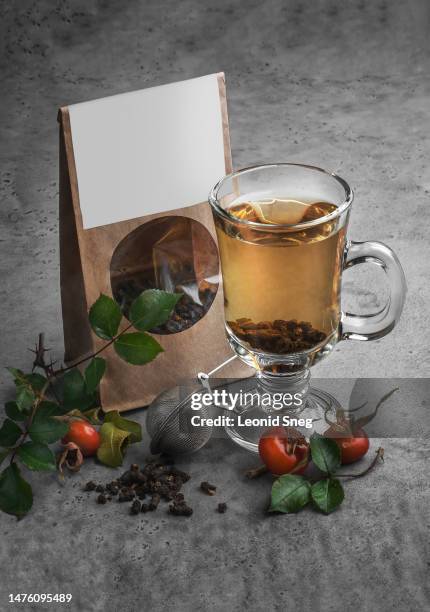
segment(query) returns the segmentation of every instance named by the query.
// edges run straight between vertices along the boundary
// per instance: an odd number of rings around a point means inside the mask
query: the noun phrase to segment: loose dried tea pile
[[[246,341],[253,349],[260,349],[271,353],[282,354],[294,353],[300,351],[312,349],[326,338],[326,334],[312,327],[311,323],[303,321],[298,321],[294,319],[286,321],[286,320],[265,321],[254,323],[250,318],[241,318],[235,321],[228,321],[228,324],[235,335],[241,340]]]
[[[192,478],[189,474],[173,466],[173,461],[169,460],[165,463],[158,461],[148,461],[142,469],[136,464],[132,464],[129,469],[118,478],[104,484],[97,484],[93,481],[86,482],[83,491],[99,493],[96,499],[97,504],[103,505],[116,499],[120,503],[131,502],[129,509],[131,515],[136,515],[157,510],[161,501],[169,502],[168,510],[170,514],[177,516],[189,516],[193,515],[193,509],[186,503],[184,495],[181,491],[182,485]],[[216,494],[216,486],[205,481],[200,484],[201,491],[211,496]],[[227,503],[219,503],[216,510],[220,513],[225,513],[227,509]]]
[[[150,330],[151,333],[166,334],[175,333],[185,330],[189,328],[202,318],[209,309],[216,295],[216,290],[215,286],[208,283],[202,284],[197,293],[197,300],[187,294],[181,286],[176,286],[174,292],[183,294],[181,298],[177,303],[170,317],[166,323],[162,325]],[[114,286],[113,293],[116,300],[119,304],[124,315],[128,317],[131,304],[145,289],[154,288],[154,282],[136,275],[128,279],[123,279]]]
[[[96,501],[100,504],[105,504],[116,498],[119,503],[131,502],[130,513],[134,515],[156,510],[162,500],[169,503],[169,512],[174,515],[181,516],[191,516],[193,512],[192,508],[186,503],[184,496],[180,491],[182,487],[190,478],[189,474],[172,466],[171,463],[167,464],[158,462],[148,462],[142,469],[136,464],[132,464],[129,469],[118,478],[103,485],[90,481],[85,484],[84,491],[94,491],[99,494]]]

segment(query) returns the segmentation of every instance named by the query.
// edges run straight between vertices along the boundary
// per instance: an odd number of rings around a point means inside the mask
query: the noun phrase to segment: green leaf
[[[31,486],[21,476],[20,471],[17,465],[14,463],[4,470],[0,476],[0,509],[4,512],[17,516],[19,518],[25,515],[32,508],[33,498]]]
[[[271,504],[269,508],[270,512],[292,513],[296,512],[305,506],[310,500],[310,484],[301,476],[286,474],[278,478],[273,484],[271,496]]]
[[[111,467],[117,467],[123,464],[124,452],[129,440],[131,434],[115,426],[111,421],[103,424],[99,431],[101,438],[101,443],[97,451],[97,456],[100,462]]]
[[[29,435],[34,442],[45,444],[53,443],[63,437],[68,431],[69,425],[50,416],[53,410],[57,409],[57,405],[51,402],[43,402],[39,407],[29,428]]]
[[[19,380],[24,377],[24,374],[22,370],[16,368],[10,367],[5,368],[8,370],[14,379],[15,383]]]
[[[344,498],[344,493],[342,485],[338,479],[329,478],[312,484],[311,493],[312,499],[317,507],[324,513],[328,514],[334,511],[342,502]]]
[[[23,433],[19,426],[15,422],[8,418],[6,418],[0,430],[0,445],[6,447],[13,446],[18,440]]]
[[[66,410],[77,409],[84,410],[92,406],[94,402],[94,393],[88,393],[86,384],[84,378],[81,373],[77,368],[73,368],[73,369],[65,373],[63,377],[63,404]]]
[[[11,419],[15,421],[23,421],[28,417],[28,413],[20,411],[18,404],[14,401],[10,401],[5,404],[5,412],[7,416]]]
[[[10,454],[10,450],[8,449],[0,449],[0,466],[4,459]]]
[[[7,368],[14,378],[14,381],[17,387],[25,387],[33,389],[33,391],[40,391],[44,388],[48,381],[44,376],[38,373],[32,373],[25,375],[21,370],[14,368]]]
[[[35,400],[35,396],[31,388],[25,386],[21,386],[18,390],[16,399],[16,403],[20,411],[25,411],[29,409],[33,404]]]
[[[38,373],[32,373],[25,376],[26,380],[34,391],[39,392],[45,387],[48,382],[47,378],[42,375]]]
[[[119,305],[111,298],[105,295],[101,294],[97,301],[92,306],[89,312],[89,322],[95,334],[103,339],[110,340],[117,334],[122,317]]]
[[[168,319],[173,309],[178,301],[182,296],[182,294],[171,293],[156,289],[149,289],[140,294],[138,298],[133,301],[130,310],[130,320],[133,324],[135,328],[141,331],[147,331],[165,323]]]
[[[106,361],[102,358],[96,357],[91,360],[85,371],[85,380],[87,392],[91,394],[95,392],[105,372],[106,368]]]
[[[45,400],[40,402],[37,408],[36,414],[39,419],[45,418],[53,416],[59,416],[63,414],[62,408],[57,403]]]
[[[116,352],[122,359],[131,364],[136,365],[143,365],[153,360],[163,350],[159,343],[152,337],[147,334],[139,332],[124,334],[117,339],[114,344],[114,348]]]
[[[77,408],[81,397],[86,395],[86,388],[85,381],[80,371],[76,368],[75,368],[65,373],[63,377],[63,403],[66,405],[70,405]]]
[[[140,424],[134,421],[121,417],[118,411],[110,411],[106,413],[104,421],[106,423],[112,423],[118,428],[130,433],[129,442],[134,443],[140,442],[142,439],[142,429]]]
[[[20,459],[29,469],[39,471],[56,471],[56,465],[55,456],[46,444],[29,441],[22,445],[18,450],[18,455]]]
[[[341,464],[341,454],[340,449],[336,442],[332,439],[321,436],[317,434],[313,434],[310,439],[311,454],[313,463],[322,471],[331,474],[335,473]]]

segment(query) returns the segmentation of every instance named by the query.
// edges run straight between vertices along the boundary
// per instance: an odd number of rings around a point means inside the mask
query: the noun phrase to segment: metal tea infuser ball
[[[146,419],[146,427],[151,439],[150,451],[153,455],[162,453],[174,455],[194,452],[205,446],[211,437],[213,428],[207,425],[196,427],[190,426],[190,418],[195,412],[191,407],[191,399],[193,394],[204,390],[211,392],[209,381],[210,377],[238,357],[232,356],[208,373],[201,372],[197,375],[196,386],[188,393],[184,394],[180,387],[176,387],[164,391],[155,398],[148,408]],[[208,417],[210,407],[202,406],[199,410],[199,414],[203,417]]]

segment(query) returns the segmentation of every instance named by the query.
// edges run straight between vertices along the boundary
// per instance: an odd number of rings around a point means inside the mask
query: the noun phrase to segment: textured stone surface
[[[227,77],[234,166],[273,160],[291,160],[312,163],[336,170],[350,182],[356,193],[350,236],[358,240],[379,239],[395,247],[408,278],[409,296],[402,320],[395,332],[374,344],[343,342],[329,359],[314,369],[319,376],[427,376],[429,364],[429,332],[424,315],[428,312],[429,208],[430,178],[427,155],[430,112],[428,75],[430,51],[429,25],[430,7],[424,0],[383,2],[294,1],[140,2],[27,2],[3,2],[0,10],[2,87],[0,155],[1,190],[0,267],[3,313],[1,363],[25,366],[26,350],[39,330],[46,330],[55,355],[62,356],[57,220],[58,190],[56,109],[61,105],[223,70]],[[155,516],[130,517],[123,506],[98,507],[79,491],[80,483],[97,472],[103,480],[107,470],[87,464],[84,474],[68,479],[62,488],[50,475],[33,476],[36,494],[33,513],[20,523],[0,515],[2,572],[0,604],[4,609],[8,592],[73,592],[75,610],[292,610],[421,610],[428,607],[428,512],[427,441],[410,452],[408,440],[386,441],[387,463],[367,478],[350,484],[343,509],[327,518],[308,510],[297,516],[264,518],[270,480],[249,483],[240,476],[253,459],[227,442],[215,442],[187,462],[194,478],[187,486],[196,514],[190,519],[171,519],[160,510]],[[364,270],[351,272],[344,278],[349,301],[363,309],[376,307],[382,299],[381,277]],[[230,506],[225,516],[214,512],[218,500],[202,496],[196,488],[200,480],[209,478],[219,485],[219,498]],[[0,394],[6,399],[11,384],[2,372]],[[142,458],[142,450],[134,449],[129,458]]]

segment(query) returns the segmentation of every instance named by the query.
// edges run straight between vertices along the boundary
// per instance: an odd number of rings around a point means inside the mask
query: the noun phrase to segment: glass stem
[[[265,412],[270,414],[277,413],[295,413],[300,412],[305,408],[310,387],[310,371],[308,367],[289,375],[282,375],[272,374],[266,371],[259,371],[256,376],[257,384],[257,392],[261,395],[266,394],[270,401],[259,403]]]

